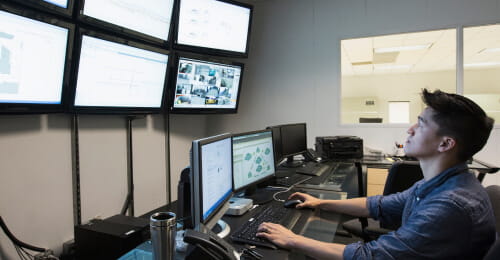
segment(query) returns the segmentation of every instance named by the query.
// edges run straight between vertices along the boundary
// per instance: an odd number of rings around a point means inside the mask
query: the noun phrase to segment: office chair
[[[403,191],[411,187],[415,183],[423,178],[423,175],[419,165],[418,161],[403,161],[394,163],[390,168],[384,188],[383,195],[387,195]],[[398,228],[400,224],[388,226],[381,226],[380,222],[370,218],[360,218],[358,219],[354,219],[347,221],[342,224],[343,229],[351,234],[361,238],[365,241],[370,241],[375,239],[382,235]]]
[[[496,223],[497,238],[496,242],[492,245],[484,258],[484,260],[493,260],[500,259],[500,238],[498,238],[500,233],[500,186],[498,185],[491,185],[487,187],[486,186],[486,190],[490,199],[492,205],[493,211],[495,217]]]

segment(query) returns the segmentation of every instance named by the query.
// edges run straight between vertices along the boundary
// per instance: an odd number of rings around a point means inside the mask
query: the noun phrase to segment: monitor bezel
[[[250,12],[249,17],[249,23],[247,31],[247,38],[245,50],[244,52],[240,52],[221,49],[210,48],[206,47],[198,46],[183,44],[178,43],[180,11],[181,0],[176,0],[175,13],[175,24],[174,28],[172,35],[173,49],[177,50],[209,55],[226,57],[239,58],[248,58],[251,32],[253,16],[253,5],[248,4],[235,1],[231,0],[214,0],[216,1],[223,2],[229,4],[238,6],[249,9]]]
[[[67,8],[64,8],[48,2],[41,0],[7,0],[9,1],[23,5],[43,11],[64,16],[68,18],[72,17],[73,15],[74,8],[75,4],[75,0],[66,0],[68,1]]]
[[[228,133],[218,135],[195,140],[192,141],[192,159],[191,166],[192,172],[191,176],[192,194],[192,215],[194,225],[197,226],[201,223],[206,225],[213,222],[213,217],[221,215],[220,212],[228,202],[234,193],[233,183],[231,180],[231,191],[225,195],[215,209],[204,219],[203,216],[203,188],[202,165],[202,146],[226,139],[230,141],[231,152],[230,153],[232,163],[233,156],[232,153],[232,135]],[[233,165],[231,164],[231,176],[233,173]]]
[[[97,30],[84,27],[78,27],[76,33],[74,63],[70,91],[68,111],[75,114],[156,114],[164,112],[164,105],[167,92],[167,86],[169,74],[169,66],[172,57],[169,50],[164,49],[150,45],[130,40],[117,36],[110,35]],[[78,106],[74,104],[76,92],[77,84],[82,41],[84,35],[124,45],[168,55],[168,62],[166,67],[165,80],[164,78],[162,99],[159,108],[151,107],[129,107],[107,106]]]
[[[295,123],[279,125],[280,129],[281,148],[282,155],[283,159],[287,158],[292,156],[299,155],[307,151],[307,125],[304,121],[303,123]],[[299,152],[292,153],[288,154],[284,152],[283,145],[283,130],[282,132],[283,127],[293,126],[297,126],[298,125],[302,125],[304,126],[305,142],[305,149]]]
[[[181,52],[177,52],[173,55],[172,64],[172,77],[170,78],[168,96],[168,109],[170,113],[175,114],[234,114],[238,112],[238,108],[240,103],[240,98],[242,89],[244,72],[244,64],[240,62],[233,61],[228,59],[223,59],[202,55],[190,53]],[[239,81],[238,86],[238,91],[235,108],[184,108],[174,107],[174,103],[175,99],[177,84],[177,79],[179,71],[179,62],[181,58],[191,59],[196,61],[212,63],[223,65],[237,66],[241,68]]]
[[[65,60],[61,90],[61,98],[59,104],[22,103],[18,103],[0,102],[0,114],[36,114],[57,113],[61,113],[65,112],[65,109],[68,102],[67,97],[70,86],[71,74],[71,62],[73,55],[75,31],[75,25],[47,14],[42,13],[3,3],[0,3],[0,10],[16,15],[33,20],[68,29],[68,39],[67,37]]]
[[[129,28],[108,22],[89,16],[84,14],[85,0],[81,0],[78,5],[76,9],[77,10],[76,14],[77,20],[84,24],[91,26],[96,27],[102,30],[106,30],[108,34],[113,34],[122,37],[129,38],[135,41],[143,41],[152,44],[157,45],[163,48],[169,49],[175,22],[174,15],[176,6],[175,2],[176,0],[172,3],[172,10],[168,36],[167,39],[163,39],[134,30]]]
[[[263,130],[259,130],[244,132],[235,134],[234,133],[232,137],[233,159],[233,188],[235,193],[241,192],[242,191],[253,185],[256,185],[264,182],[275,177],[276,175],[276,163],[274,149],[274,145],[272,142],[273,152],[273,173],[265,177],[237,188],[235,183],[234,164],[234,138],[237,137],[248,135],[263,133],[268,132],[271,134],[271,140],[273,143],[273,133],[272,129],[261,129]]]

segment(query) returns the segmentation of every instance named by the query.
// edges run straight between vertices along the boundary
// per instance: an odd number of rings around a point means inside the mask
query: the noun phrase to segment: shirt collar
[[[468,167],[466,163],[460,163],[456,165],[445,170],[433,178],[431,180],[422,182],[420,186],[418,186],[416,190],[416,194],[419,198],[423,198],[424,197],[437,187],[443,184],[447,180],[452,177],[460,173],[465,172],[467,171]]]

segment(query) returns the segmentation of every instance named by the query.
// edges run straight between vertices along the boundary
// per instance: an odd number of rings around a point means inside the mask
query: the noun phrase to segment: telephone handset
[[[189,243],[185,259],[189,260],[192,259],[202,259],[225,260],[237,260],[236,254],[236,250],[228,243],[214,233],[213,232],[205,233],[197,231],[191,229],[187,229],[184,234],[184,242]]]

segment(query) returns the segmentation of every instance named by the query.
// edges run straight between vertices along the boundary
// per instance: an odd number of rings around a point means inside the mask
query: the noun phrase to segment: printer
[[[358,159],[363,157],[363,140],[356,136],[320,136],[316,138],[316,142],[315,147],[317,154],[323,158],[334,159]]]

